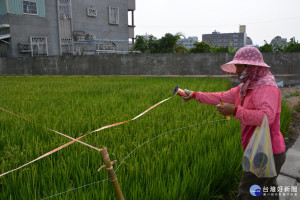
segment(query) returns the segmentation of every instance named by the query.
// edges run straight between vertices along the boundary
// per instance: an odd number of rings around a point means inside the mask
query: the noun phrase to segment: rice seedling
[[[287,137],[290,131],[289,127],[292,119],[292,113],[289,107],[286,102],[286,101],[283,100],[282,103],[281,111],[280,126],[280,130],[285,138],[286,137]]]
[[[236,191],[242,169],[240,163],[243,151],[240,142],[240,125],[238,120],[220,121],[216,123],[198,124],[225,118],[219,114],[214,106],[204,105],[192,100],[187,103],[183,103],[181,98],[174,97],[138,119],[122,125],[94,133],[82,139],[82,141],[99,148],[106,146],[111,159],[121,161],[138,146],[159,135],[163,135],[139,148],[128,157],[116,172],[125,199],[217,199],[225,197]],[[156,103],[172,95],[173,88],[178,84],[182,88],[186,88],[197,91],[213,92],[226,90],[230,88],[230,82],[224,79],[196,78],[122,77],[113,76],[109,77],[90,77],[40,76],[9,77],[1,76],[0,81],[0,106],[35,122],[43,126],[34,124],[4,112],[0,111],[0,165],[1,173],[8,171],[32,160],[49,151],[71,140],[49,131],[46,127],[56,130],[75,138],[106,125],[131,119]],[[0,178],[0,199],[40,199],[84,185],[97,182],[108,178],[106,170],[96,171],[103,163],[101,153],[78,143],[73,144],[20,170]],[[50,199],[115,199],[110,181],[105,181],[56,196]],[[288,124],[286,115],[291,115],[283,108],[282,123]],[[188,128],[179,129],[190,125],[195,125]],[[177,130],[166,134],[162,134],[172,130]]]

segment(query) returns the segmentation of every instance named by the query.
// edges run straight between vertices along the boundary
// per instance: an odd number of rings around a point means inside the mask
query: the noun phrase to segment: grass
[[[195,78],[116,77],[102,77],[26,76],[24,77],[0,77],[0,107],[4,108],[32,120],[37,123],[76,138],[85,133],[99,128],[103,126],[131,119],[156,103],[172,95],[173,88],[178,84],[183,88],[212,92],[228,90],[230,83],[223,79]],[[238,120],[230,120],[196,126],[172,132],[148,143],[135,151],[118,170],[117,175],[125,199],[218,199],[226,197],[235,192],[240,179],[241,169],[240,162],[243,151],[240,142],[240,124]],[[107,178],[106,170],[96,171],[103,163],[100,153],[78,143],[74,143],[62,150],[17,171],[0,178],[0,199],[40,199],[77,187]],[[183,103],[181,98],[175,97],[152,110],[137,120],[92,134],[81,140],[99,148],[106,146],[111,159],[119,162],[135,148],[152,138],[165,132],[190,125],[225,118],[216,111],[215,106],[204,105],[192,100],[187,103]],[[30,161],[70,140],[54,133],[41,126],[36,125],[1,111],[0,116],[0,165],[1,173],[10,170]],[[110,182],[106,181],[51,198],[52,199],[114,199],[113,189]],[[282,124],[289,124],[286,121],[288,113],[286,109],[282,109]]]
[[[288,137],[290,130],[290,126],[289,128],[292,118],[292,113],[289,106],[287,105],[286,101],[283,100],[281,103],[282,103],[281,111],[282,115],[281,113],[280,124],[280,130],[282,133],[284,137]]]
[[[288,98],[298,96],[300,95],[300,91],[297,91],[295,92],[284,96],[284,98]]]

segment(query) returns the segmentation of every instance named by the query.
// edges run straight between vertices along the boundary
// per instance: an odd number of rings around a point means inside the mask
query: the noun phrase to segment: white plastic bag
[[[266,115],[265,115],[261,126],[257,126],[254,132],[244,153],[242,160],[242,166],[244,171],[249,171],[256,175],[256,176],[261,178],[266,177],[273,177],[277,175],[275,165],[272,147],[268,120]]]

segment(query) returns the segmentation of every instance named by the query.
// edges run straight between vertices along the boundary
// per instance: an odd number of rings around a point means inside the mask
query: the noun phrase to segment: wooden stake
[[[101,152],[103,159],[105,163],[108,174],[108,176],[110,179],[113,186],[114,192],[116,196],[117,200],[124,200],[124,198],[118,182],[117,178],[110,160],[108,152],[106,147],[104,147]]]

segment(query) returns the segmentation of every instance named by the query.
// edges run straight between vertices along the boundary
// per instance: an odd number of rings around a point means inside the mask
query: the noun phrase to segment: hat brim
[[[236,73],[236,69],[235,64],[242,64],[258,66],[265,67],[269,68],[270,66],[269,67],[266,63],[262,62],[248,61],[244,61],[234,60],[232,61],[231,61],[225,64],[220,67],[222,71],[230,73]]]

